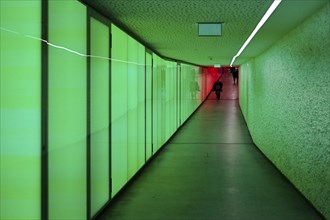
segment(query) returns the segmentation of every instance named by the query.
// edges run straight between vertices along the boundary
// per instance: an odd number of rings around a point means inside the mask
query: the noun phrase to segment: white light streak
[[[80,56],[93,58],[109,60],[123,63],[132,64],[140,66],[145,66],[145,64],[141,64],[136,62],[132,62],[123,60],[115,59],[107,57],[92,55],[88,54],[84,54],[68,48],[51,43],[46,40],[36,37],[29,35],[22,34],[20,33],[6,28],[0,27],[0,30],[10,33],[18,35],[35,40],[37,40],[43,42],[52,47],[59,49],[64,50],[68,52],[73,53]]]

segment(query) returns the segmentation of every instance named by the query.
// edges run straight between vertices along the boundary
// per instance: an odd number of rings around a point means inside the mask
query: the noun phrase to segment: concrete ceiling
[[[169,58],[199,65],[210,66],[214,64],[229,65],[233,57],[238,51],[252,32],[271,4],[274,0],[81,0],[96,10],[137,39],[146,46],[153,50],[161,56]],[[308,17],[315,13],[330,0],[282,0],[280,5],[244,51],[236,60],[234,64],[239,65],[263,52],[278,40],[283,37]],[[197,30],[197,22],[223,22],[222,36],[218,37],[198,37]]]

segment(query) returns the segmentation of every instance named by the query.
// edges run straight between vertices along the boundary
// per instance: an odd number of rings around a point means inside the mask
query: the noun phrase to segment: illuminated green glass
[[[158,136],[157,132],[157,128],[156,128],[158,119],[157,121],[158,110],[157,106],[158,95],[157,90],[158,92],[157,86],[158,88],[156,69],[158,62],[157,55],[153,54],[152,55],[152,79],[152,122],[152,134],[153,154],[158,150],[157,147],[158,143],[157,142],[157,136]]]
[[[180,113],[181,115],[181,123],[183,123],[187,118],[188,101],[187,86],[187,70],[188,66],[184,64],[181,64],[181,75],[180,73],[181,79],[180,81],[181,85],[181,94],[180,100],[181,100],[180,104],[181,108],[180,107],[181,111]]]
[[[200,102],[204,102],[203,101],[206,97],[207,96],[207,92],[205,86],[206,73],[203,70],[205,69],[201,67],[199,69],[199,90],[200,90],[199,92]]]
[[[127,157],[128,153],[128,143],[127,139],[128,135],[128,117],[127,113],[128,107],[128,88],[127,84],[128,78],[127,50],[128,38],[127,34],[122,31],[113,24],[111,28],[112,38],[112,48],[111,79],[111,132],[111,151],[112,185],[112,195],[115,195],[124,185],[127,181],[128,173]]]
[[[110,36],[109,31],[109,27],[105,25],[93,18],[91,18],[91,31],[90,29],[91,34],[90,38],[91,42],[91,82],[91,96],[90,101],[91,117],[91,207],[92,215],[96,214],[98,210],[102,208],[109,199],[109,150],[109,61],[107,58],[109,57],[109,40]]]
[[[177,98],[176,96],[177,102],[177,112],[176,110],[177,121],[176,126],[177,124],[177,129],[181,124],[181,64],[178,64],[176,70],[177,77],[176,75],[177,83]]]
[[[154,152],[156,152],[170,137],[176,130],[178,126],[177,120],[178,108],[177,110],[178,102],[178,94],[177,71],[177,64],[174,62],[167,61],[161,58],[156,55],[153,55],[153,101],[152,99],[153,107],[153,134]]]
[[[177,92],[176,85],[176,63],[174,62],[166,61],[166,113],[166,139],[173,135],[176,130],[176,90]]]
[[[153,153],[157,152],[161,145],[161,139],[162,131],[161,133],[162,123],[161,117],[162,113],[162,101],[164,93],[164,88],[162,88],[161,77],[161,58],[154,54],[153,55],[153,102],[152,100],[153,106]]]
[[[200,91],[206,90],[202,80],[208,76],[199,67],[186,64],[178,64],[174,62],[167,61],[154,54],[153,55],[153,78],[152,82],[153,87],[152,110],[153,116],[152,120],[153,148],[155,152],[171,137],[179,126],[195,111],[202,101],[207,95]]]
[[[128,140],[127,138],[128,144],[128,156],[127,160],[128,164],[128,179],[132,177],[132,175],[136,172],[137,168],[137,159],[138,161],[137,155],[138,145],[137,147],[138,132],[137,130],[138,126],[137,121],[138,117],[138,88],[138,64],[137,66],[138,47],[137,49],[138,43],[132,38],[128,36],[128,50],[127,59],[128,63],[127,70],[127,89],[128,111],[127,110],[128,118]]]
[[[112,137],[111,141],[112,145],[112,167],[113,193],[116,194],[122,187],[142,166],[145,162],[145,78],[145,50],[143,46],[116,27],[112,26],[112,97]]]
[[[149,158],[162,147],[165,142],[171,137],[179,126],[192,114],[209,92],[206,86],[206,80],[208,76],[201,68],[194,66],[185,64],[179,65],[175,62],[167,61],[156,55],[147,53],[142,45],[112,24],[111,99],[111,153],[112,157],[111,161],[112,185],[112,196],[116,194]]]
[[[164,64],[166,77],[165,78],[165,98],[163,103],[164,105],[164,112],[166,114],[162,116],[165,117],[164,124],[165,122],[165,130],[164,130],[166,138],[170,136],[170,132],[171,120],[173,115],[171,115],[170,106],[170,104],[171,94],[174,89],[175,88],[171,88],[171,62],[167,61],[165,61]]]
[[[146,114],[146,160],[148,160],[152,155],[152,138],[151,134],[152,130],[152,99],[151,101],[152,95],[152,56],[150,53],[146,53],[146,62],[145,60],[146,66]]]
[[[192,69],[193,75],[194,75],[190,82],[190,92],[192,100],[193,106],[193,111],[191,112],[194,112],[197,107],[198,109],[198,107],[201,103],[202,102],[200,96],[201,95],[200,90],[200,77],[201,71],[200,73],[200,68],[196,66],[195,65]]]
[[[145,49],[143,45],[139,44],[138,43],[137,50],[138,54],[137,59],[137,93],[138,104],[137,109],[137,149],[137,159],[138,157],[137,166],[138,169],[142,167],[146,160],[146,139],[145,135],[146,130],[145,119],[145,106],[146,102],[145,87]]]
[[[77,54],[76,52],[86,54],[86,7],[77,1],[49,1],[49,43],[70,49],[74,52],[49,46],[49,134],[49,168],[48,172],[49,176],[49,219],[86,219],[86,120],[86,92],[86,57]]]
[[[197,97],[199,97],[199,93],[200,92],[196,90],[197,87],[200,91],[199,85],[200,87],[199,79],[198,75],[199,75],[199,67],[183,64],[181,64],[181,119],[183,123],[194,111],[199,105],[202,101]]]
[[[0,219],[40,219],[41,195],[41,108],[41,41],[31,38],[33,37],[41,39],[41,1],[36,0],[34,1],[0,1],[0,70],[0,176]]]
[[[131,37],[128,37],[128,94],[128,178],[131,178],[144,163],[145,161],[145,121],[144,112],[145,99],[144,90],[145,78],[144,74],[145,70],[144,68],[145,64],[145,52],[144,47]]]

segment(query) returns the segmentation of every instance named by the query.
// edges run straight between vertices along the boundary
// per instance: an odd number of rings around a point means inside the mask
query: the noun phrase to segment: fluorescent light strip
[[[267,20],[281,2],[281,0],[274,0],[274,1],[263,17],[258,24],[254,30],[246,41],[238,52],[233,58],[230,65],[232,67],[233,64],[235,60],[242,52],[246,47],[255,35]]]

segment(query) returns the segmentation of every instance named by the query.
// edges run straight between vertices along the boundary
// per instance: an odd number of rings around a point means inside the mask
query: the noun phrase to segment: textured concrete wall
[[[240,105],[255,143],[260,149],[326,218],[330,220],[330,112],[330,14],[330,7],[329,2],[322,10],[307,19],[264,53],[241,66],[240,85]]]

